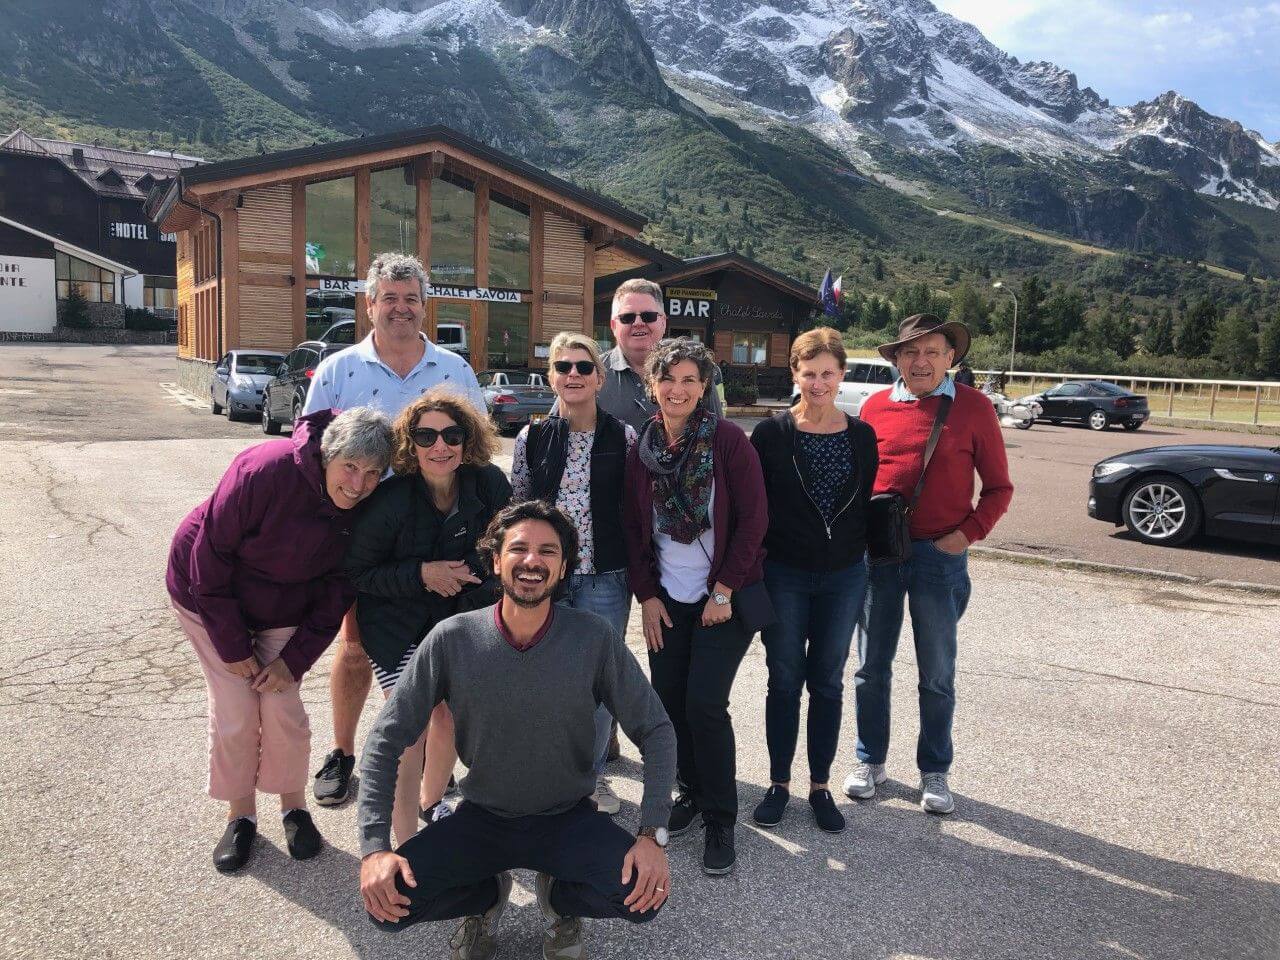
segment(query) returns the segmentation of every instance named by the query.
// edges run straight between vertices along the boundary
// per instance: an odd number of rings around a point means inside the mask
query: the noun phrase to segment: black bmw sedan
[[[1113,383],[1102,381],[1067,381],[1030,398],[1040,403],[1043,412],[1039,419],[1055,425],[1064,422],[1082,423],[1094,430],[1104,430],[1115,423],[1130,431],[1137,430],[1150,416],[1147,396],[1133,393]]]
[[[1199,533],[1236,539],[1280,545],[1280,448],[1225,445],[1160,446],[1110,457],[1094,465],[1089,493],[1088,514],[1093,518],[1128,527],[1131,533],[1146,544],[1179,545]]]

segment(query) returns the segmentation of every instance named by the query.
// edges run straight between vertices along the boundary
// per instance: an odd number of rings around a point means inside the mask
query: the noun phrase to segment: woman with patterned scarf
[[[715,365],[705,345],[688,339],[662,340],[648,358],[645,374],[659,411],[646,425],[628,461],[624,514],[631,588],[640,602],[652,681],[677,731],[679,794],[668,827],[672,837],[687,831],[700,812],[704,829],[704,872],[714,875],[729,874],[736,860],[733,832],[737,814],[735,739],[728,707],[732,684],[752,636],[734,594],[762,581],[763,539],[769,522],[759,457],[741,428],[709,411],[703,402]]]

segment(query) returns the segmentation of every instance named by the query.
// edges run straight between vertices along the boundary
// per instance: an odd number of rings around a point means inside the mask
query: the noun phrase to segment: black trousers
[[[418,886],[410,888],[397,878],[398,890],[410,899],[408,916],[394,923],[371,919],[379,928],[396,931],[417,923],[483,914],[498,901],[497,873],[518,867],[547,873],[556,879],[551,892],[551,905],[560,916],[623,919],[638,923],[651,920],[658,910],[634,913],[624,903],[635,883],[621,884],[622,863],[636,838],[599,811],[588,797],[563,814],[504,818],[468,801],[460,804],[453,815],[428,825],[395,852],[408,860]]]
[[[697,803],[704,821],[733,826],[737,816],[736,743],[728,707],[732,685],[751,638],[736,616],[721,624],[705,628],[700,621],[706,601],[689,604],[674,601],[663,590],[659,594],[674,626],[663,626],[663,650],[649,653],[651,680],[676,730],[678,777]]]

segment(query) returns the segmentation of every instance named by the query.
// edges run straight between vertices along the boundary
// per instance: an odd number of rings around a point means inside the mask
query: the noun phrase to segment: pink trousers
[[[273,795],[305,790],[310,762],[310,729],[308,717],[300,695],[300,683],[292,683],[282,692],[255,693],[249,681],[228,671],[197,614],[173,604],[179,623],[195,650],[206,680],[209,705],[209,764],[208,793],[213,799],[228,802],[260,792]],[[274,660],[297,628],[288,627],[263,630],[253,636],[253,654],[262,666]]]

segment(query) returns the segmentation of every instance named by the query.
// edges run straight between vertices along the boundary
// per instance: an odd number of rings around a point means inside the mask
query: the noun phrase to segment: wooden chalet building
[[[647,221],[637,213],[445,127],[437,126],[192,167],[152,190],[147,211],[163,230],[177,234],[178,352],[182,384],[201,396],[208,389],[209,366],[229,348],[289,349],[339,320],[354,318],[358,337],[369,329],[362,284],[372,256],[390,249],[415,254],[429,267],[431,283],[424,329],[436,341],[451,342],[467,354],[475,370],[545,366],[548,342],[561,330],[583,331],[608,342],[608,297],[623,278],[642,275],[712,294],[713,306],[691,306],[705,316],[671,316],[671,330],[712,338],[727,351],[737,350],[736,331],[751,332],[750,360],[785,365],[790,339],[816,300],[816,292],[744,258],[727,255],[684,262],[635,239]]]

